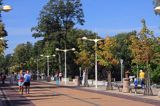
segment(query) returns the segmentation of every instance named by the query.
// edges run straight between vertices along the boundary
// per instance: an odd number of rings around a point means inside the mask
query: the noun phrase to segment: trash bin
[[[47,81],[50,82],[51,81],[51,77],[49,76],[47,76]]]
[[[158,97],[160,98],[160,90],[158,93]]]
[[[75,84],[76,86],[80,86],[80,80],[79,76],[75,76]]]
[[[130,79],[128,78],[124,78],[123,81],[123,87],[122,92],[127,93],[129,93],[130,89],[129,87],[130,85]]]

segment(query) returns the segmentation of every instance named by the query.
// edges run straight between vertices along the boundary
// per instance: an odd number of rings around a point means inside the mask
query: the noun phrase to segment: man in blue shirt
[[[31,78],[31,75],[30,75],[28,70],[27,70],[24,76],[24,87],[25,85],[26,93],[30,94],[29,93],[30,85]]]

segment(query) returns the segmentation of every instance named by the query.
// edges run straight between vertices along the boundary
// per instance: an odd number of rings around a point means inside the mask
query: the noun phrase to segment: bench
[[[113,85],[111,86],[117,87],[120,93],[121,92],[122,92],[123,85],[121,84],[119,84],[115,82],[111,84]]]
[[[130,93],[133,93],[132,89],[133,91],[134,89],[134,93],[137,94],[137,90],[139,89],[143,89],[142,88],[141,86],[134,87],[136,86],[129,86],[129,89]]]

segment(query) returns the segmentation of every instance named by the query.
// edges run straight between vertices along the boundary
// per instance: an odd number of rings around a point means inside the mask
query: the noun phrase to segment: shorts
[[[22,82],[18,82],[18,86],[23,86],[24,83]]]
[[[30,86],[30,82],[24,82],[24,86]]]

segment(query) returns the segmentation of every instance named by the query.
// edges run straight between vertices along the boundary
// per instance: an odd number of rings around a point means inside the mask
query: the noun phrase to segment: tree
[[[84,78],[83,77],[84,81],[84,86],[89,86],[88,81],[88,73],[90,72],[88,72],[91,67],[92,67],[94,62],[93,63],[94,57],[94,50],[93,48],[94,42],[81,41],[83,40],[81,39],[77,39],[78,44],[77,44],[78,46],[76,50],[78,52],[75,52],[76,56],[75,62],[81,67],[82,67],[83,70],[84,68],[83,73],[85,73],[85,76],[83,76]],[[85,31],[79,30],[79,38],[83,38],[81,37],[85,36],[89,38],[95,38],[95,33],[93,33],[89,31]]]
[[[3,39],[4,40],[0,39],[0,54],[4,53],[4,51],[7,47],[7,41]],[[5,29],[3,24],[1,22],[0,24],[0,38],[3,38],[7,36],[7,33]]]
[[[35,32],[33,35],[33,37],[43,37],[46,39],[56,39],[54,40],[59,42],[58,43],[63,43],[65,42],[61,40],[67,40],[66,37],[69,30],[73,29],[74,25],[78,23],[82,25],[83,25],[84,21],[83,16],[84,18],[82,7],[81,9],[82,5],[80,2],[80,0],[49,0],[49,1],[44,7],[40,14],[40,18],[39,16],[38,20],[39,21],[37,26],[32,28],[33,32],[34,30]],[[61,44],[57,44],[59,45]],[[64,46],[63,44],[62,46]]]
[[[108,76],[108,80],[107,89],[109,90],[113,89],[112,86],[111,82],[112,76],[111,78],[111,73],[113,69],[114,65],[118,64],[118,60],[116,56],[116,55],[113,54],[115,53],[117,44],[115,38],[107,37],[106,37],[104,41],[105,42],[100,42],[99,45],[99,50],[97,51],[98,55],[98,60],[99,64],[105,67],[107,71]]]
[[[156,39],[155,38],[152,31],[150,31],[147,27],[144,19],[142,19],[142,22],[141,20],[143,26],[141,30],[137,36],[133,35],[134,36],[131,36],[132,45],[131,43],[130,48],[131,49],[133,58],[132,62],[140,65],[144,65],[146,68],[146,85],[145,94],[148,95],[152,95],[152,91],[150,85],[150,76],[151,66],[151,62],[155,56],[154,44]]]
[[[49,1],[44,7],[40,13],[40,15],[38,19],[38,24],[37,26],[32,28],[32,31],[34,31],[33,37],[37,38],[38,37],[43,37],[44,48],[48,49],[43,52],[45,52],[46,51],[50,53],[54,53],[56,47],[57,48],[65,49],[70,47],[70,44],[68,44],[68,40],[67,37],[72,29],[74,29],[74,26],[77,24],[83,25],[84,23],[84,16],[82,8],[81,0],[49,0]],[[61,64],[61,62],[63,59],[62,53],[58,53],[59,57],[59,64]],[[50,50],[52,51],[49,51]],[[61,71],[61,68],[60,69]]]
[[[124,60],[124,64],[126,67],[126,69],[130,69],[131,65],[130,67],[131,63],[131,50],[129,48],[130,43],[131,45],[130,37],[131,35],[135,35],[136,33],[136,31],[131,31],[133,32],[126,33],[122,33],[115,35],[115,37],[117,45],[116,52],[117,56],[119,59],[123,59]]]
[[[29,42],[25,43],[27,44],[20,44],[15,48],[13,56],[13,59],[16,65],[18,65],[22,68],[21,69],[23,68],[28,69],[28,64],[27,63],[30,59],[32,57],[33,51],[33,47],[31,43]]]

